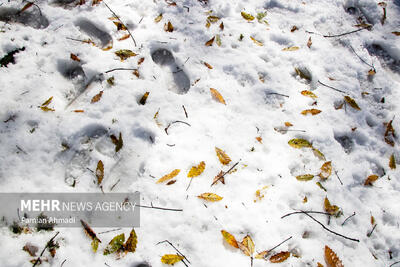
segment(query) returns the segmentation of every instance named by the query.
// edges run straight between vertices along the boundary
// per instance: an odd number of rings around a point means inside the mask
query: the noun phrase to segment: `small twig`
[[[90,43],[86,40],[82,40],[69,37],[66,37],[66,39],[74,41],[76,41],[84,43]]]
[[[353,214],[346,218],[341,225],[343,226],[347,221],[348,220],[357,214],[354,212],[353,213]]]
[[[333,35],[322,35],[323,37],[328,38],[339,37],[350,34],[358,32],[367,29],[365,28],[362,28],[352,31],[339,34]]]
[[[186,257],[186,256],[179,251],[170,241],[166,240],[162,241],[161,241],[156,244],[157,245],[161,244],[166,242],[167,243],[173,247],[179,254],[180,255],[190,264],[190,262]]]
[[[116,229],[109,230],[107,231],[100,232],[97,234],[102,234],[112,232],[121,230],[123,228],[118,228]]]
[[[277,95],[289,98],[289,96],[287,95],[282,94],[273,92],[269,92],[271,93],[267,93],[266,95]]]
[[[336,170],[335,173],[338,179],[341,184],[342,186],[343,184],[339,176],[338,175]]]
[[[183,211],[183,209],[166,208],[165,208],[154,206],[151,204],[151,206],[139,205],[136,204],[135,206],[142,208],[158,209],[161,210],[176,211]]]
[[[364,63],[370,67],[373,68],[373,69],[376,73],[376,70],[374,66],[368,63],[357,54],[352,46],[350,44],[350,47],[354,54]]]
[[[400,263],[400,261],[398,261],[393,263],[388,267],[391,267],[398,263]]]
[[[188,123],[183,121],[178,121],[180,120],[169,123],[167,127],[165,129],[166,134],[168,135],[168,130],[171,125],[177,123],[182,123],[188,125],[190,127],[192,126]]]
[[[308,213],[321,214],[329,216],[331,216],[331,214],[330,213],[315,211],[298,211],[294,212],[286,214],[280,218],[282,219],[289,216],[296,214],[304,213],[304,212]]]
[[[210,185],[212,186],[218,182],[219,181],[223,179],[226,174],[227,174],[232,170],[238,165],[240,161],[239,161],[235,163],[229,170],[225,172],[215,181]]]
[[[32,267],[35,267],[40,260],[40,257],[42,256],[46,249],[49,245],[55,238],[59,233],[58,231],[46,244],[46,246],[45,246],[40,254],[40,256],[37,258]]]
[[[114,71],[125,70],[137,70],[133,68],[114,68],[116,69],[112,69],[104,72],[105,73],[109,73]]]
[[[21,222],[20,211],[19,213],[19,208],[17,208],[17,213],[19,221]]]
[[[184,111],[186,118],[188,118],[188,115],[184,105],[182,105],[182,107]]]
[[[21,148],[17,145],[16,144],[16,148],[23,153],[27,155],[29,153],[26,152]]]
[[[118,180],[110,189],[110,191],[112,191],[116,185],[120,182],[120,179],[118,179]]]
[[[135,39],[134,40],[133,36],[129,30],[129,29],[126,25],[126,24],[122,22],[122,21],[116,13],[107,5],[105,1],[102,2],[105,4],[105,5],[110,11],[119,21],[120,23],[124,25],[130,36],[134,43],[135,47],[137,46]]]
[[[347,93],[343,91],[338,89],[325,84],[318,80],[318,83],[326,87],[342,93],[347,94]]]
[[[192,177],[186,189],[187,192],[192,182],[193,178],[194,177]]]
[[[377,226],[377,224],[375,224],[371,231],[367,234],[367,237],[370,237],[374,231]]]
[[[60,267],[62,267],[67,260],[68,259],[63,259],[65,260],[61,263]]]
[[[167,144],[167,146],[172,147],[176,146],[174,145],[176,144]]]
[[[144,17],[142,17],[138,23],[139,25],[141,23]]]
[[[268,251],[268,252],[272,251],[280,246],[284,243],[291,239],[292,237],[292,236],[288,238],[283,241],[277,245],[272,248],[266,251]]]

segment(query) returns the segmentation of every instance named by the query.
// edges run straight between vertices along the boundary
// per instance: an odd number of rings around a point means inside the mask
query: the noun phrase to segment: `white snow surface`
[[[224,241],[220,230],[226,230],[240,240],[250,234],[258,252],[269,249],[292,235],[290,240],[272,252],[289,251],[296,253],[278,266],[317,266],[317,262],[324,263],[324,248],[327,244],[342,261],[344,266],[388,266],[400,259],[400,193],[400,176],[398,170],[389,168],[389,156],[400,157],[397,137],[393,147],[384,141],[385,123],[393,119],[394,130],[400,129],[400,38],[391,32],[400,30],[400,1],[387,1],[387,19],[382,26],[382,7],[374,0],[337,1],[321,0],[241,0],[177,1],[175,6],[160,0],[149,1],[106,0],[107,4],[129,28],[137,44],[130,39],[117,41],[123,34],[108,18],[114,16],[103,2],[93,7],[90,1],[80,6],[53,1],[34,1],[49,22],[48,27],[32,27],[19,22],[1,21],[0,58],[17,48],[26,48],[15,55],[15,63],[0,68],[0,118],[0,192],[100,192],[92,172],[100,159],[105,165],[104,193],[110,192],[111,187],[119,180],[112,192],[141,192],[141,205],[183,209],[182,212],[148,209],[141,209],[141,226],[135,229],[138,236],[137,251],[119,259],[112,255],[104,256],[102,250],[117,233],[129,234],[129,228],[99,235],[102,242],[97,253],[92,252],[89,239],[81,228],[57,228],[60,247],[44,266],[77,266],[166,266],[160,262],[161,255],[177,253],[169,244],[155,244],[168,239],[188,258],[192,266],[250,266],[250,258]],[[21,249],[29,241],[42,249],[55,232],[33,232],[16,235],[4,226],[0,231],[0,266],[31,266],[31,256]],[[319,176],[310,181],[298,181],[295,176],[309,173],[317,175],[324,161],[316,157],[309,148],[295,149],[287,144],[293,138],[306,138],[332,162],[333,174],[321,183],[327,191],[317,186]],[[283,215],[297,210],[324,211],[324,197],[342,209],[343,215],[337,218],[318,214],[310,214],[334,232],[360,240],[355,242],[330,233],[306,215],[298,214],[281,219]],[[96,46],[69,39],[93,39],[78,25],[86,19],[113,39],[113,48],[105,51]],[[160,48],[170,50],[175,60],[170,67],[156,64],[150,54]],[[172,185],[156,184],[156,180],[175,169],[182,170]],[[225,176],[225,184],[210,185],[220,170],[226,171],[238,161],[236,171]],[[267,12],[268,25],[255,19],[249,23],[241,15],[242,11],[252,14]],[[191,182],[186,173],[203,160],[206,164],[205,171]],[[124,147],[116,154],[109,135],[122,132]],[[323,37],[357,30],[359,16],[373,28],[337,37]],[[209,191],[223,197],[220,202],[207,202],[196,196]],[[216,157],[215,147],[223,149],[232,160],[226,167]],[[138,55],[122,61],[113,53],[120,49],[130,49]],[[356,110],[348,105],[335,109],[346,95],[352,97],[362,110]],[[2,1],[0,13],[9,8],[21,9],[25,4],[19,1]],[[84,71],[86,78],[69,79],[65,73],[70,68]],[[311,83],[296,75],[295,68],[306,69],[312,74]],[[210,88],[216,88],[227,102],[225,106],[210,95]],[[38,107],[52,95],[54,100],[48,106],[56,111],[45,112]],[[98,76],[73,103],[68,105],[87,81]],[[372,186],[364,186],[365,179],[373,173],[380,177]],[[219,33],[221,45],[206,46],[205,42]],[[300,111],[313,108],[321,110],[321,114],[304,116]],[[206,20],[210,14],[221,19],[206,29]],[[187,93],[176,92],[188,78],[191,85]],[[267,261],[254,259],[253,267],[275,265]],[[129,70],[105,72],[117,68],[139,69],[139,79]],[[294,125],[287,129],[300,131],[277,132],[287,121]],[[265,186],[264,197],[256,202],[255,192]],[[319,97],[312,99],[301,94],[302,90],[310,90]],[[91,104],[91,98],[103,90],[101,101]],[[140,105],[139,100],[145,92],[150,92],[145,105]],[[164,32],[164,24],[171,21],[174,32]],[[177,65],[181,74],[175,81],[171,72]],[[369,67],[366,63],[375,66],[376,74],[368,78]],[[38,8],[34,6],[24,12],[38,16]],[[80,64],[71,60],[71,52],[81,58]],[[290,46],[299,46],[298,51],[281,51]],[[368,237],[372,229],[371,215],[377,225],[373,233]],[[115,86],[109,86],[106,80],[114,76]],[[318,81],[343,91],[342,93],[321,85]],[[158,24],[153,21],[161,12],[164,16]],[[263,43],[260,47],[251,40],[250,36]],[[75,187],[70,186],[71,177],[77,178]],[[171,124],[166,134],[165,128],[174,121],[187,122]],[[93,228],[97,233],[111,229]],[[202,62],[208,62],[214,69],[207,68]],[[139,66],[137,61],[142,57],[146,60]],[[306,45],[310,36],[312,40],[311,48]],[[355,216],[342,224],[355,211]],[[154,118],[158,110],[158,126]],[[295,24],[299,30],[290,32]],[[62,143],[70,148],[63,151]],[[93,133],[102,133],[96,139]]]

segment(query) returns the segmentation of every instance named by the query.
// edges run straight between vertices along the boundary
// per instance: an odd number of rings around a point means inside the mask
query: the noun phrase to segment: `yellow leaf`
[[[209,23],[214,23],[218,22],[218,21],[220,18],[216,16],[208,16],[207,19],[207,21],[211,22]]]
[[[171,22],[169,20],[167,24],[166,22],[164,25],[164,30],[168,32],[173,32],[174,28]]]
[[[325,246],[325,261],[327,265],[327,267],[343,267],[343,265],[341,261],[338,257],[335,252],[331,250],[328,246]]]
[[[161,261],[162,263],[170,265],[173,265],[178,262],[184,259],[184,257],[176,254],[166,254],[162,256]]]
[[[137,54],[130,50],[126,49],[122,49],[115,52],[115,53],[119,58],[120,56],[121,61],[125,60],[130,57],[134,56],[138,55]]]
[[[326,159],[323,153],[317,149],[316,148],[312,148],[312,150],[315,156],[319,158],[320,160],[324,160],[325,161]]]
[[[174,170],[170,173],[166,175],[165,175],[156,182],[157,183],[161,183],[169,180],[173,178],[179,174],[180,173],[180,169],[176,169]]]
[[[306,195],[303,199],[303,203],[307,203],[308,201],[308,199]]]
[[[350,106],[357,110],[361,110],[358,105],[353,98],[349,97],[350,96],[345,96],[344,99]]]
[[[221,233],[224,239],[228,244],[232,246],[232,247],[239,248],[238,244],[234,236],[228,232],[224,230],[221,230]]]
[[[155,121],[158,127],[162,127],[162,125],[158,120],[159,111],[157,111],[154,116],[153,118]]]
[[[321,111],[322,110],[314,109],[306,109],[308,110],[304,110],[300,113],[303,115],[307,115],[310,114],[314,116],[315,115],[319,114]]]
[[[324,205],[324,210],[328,213],[332,215],[336,216],[338,215],[340,211],[339,207],[335,205],[331,205],[331,204],[328,198],[326,197],[325,196]]]
[[[102,161],[100,160],[99,159],[96,170],[97,184],[100,185],[104,177],[104,165]]]
[[[91,99],[91,103],[93,103],[97,102],[101,99],[103,92],[104,91],[100,91],[99,93],[92,97],[94,98]]]
[[[155,23],[157,23],[161,21],[163,17],[162,13],[158,15],[154,20]]]
[[[307,96],[313,98],[313,99],[318,97],[312,92],[307,90],[303,90],[302,92],[301,90],[301,94],[304,96]]]
[[[218,157],[220,162],[224,165],[226,165],[230,163],[231,161],[230,157],[222,150],[216,147],[215,148],[215,149],[217,156]]]
[[[364,183],[365,186],[368,185],[372,186],[373,182],[374,182],[380,177],[377,175],[372,175],[368,176]]]
[[[253,255],[255,247],[254,243],[249,235],[246,235],[243,239],[241,243],[238,243],[238,245],[241,251],[246,255],[251,257]]]
[[[293,46],[291,47],[283,48],[282,51],[294,51],[299,50],[299,47],[295,46]]]
[[[308,48],[311,48],[312,42],[312,40],[310,36],[307,43]]]
[[[251,15],[251,14],[243,12],[241,12],[242,17],[248,21],[250,21],[254,20],[254,16]]]
[[[293,124],[289,122],[285,122],[284,124],[286,127],[290,127],[294,125]]]
[[[264,186],[263,188],[256,190],[255,197],[256,195],[256,200],[255,198],[254,202],[259,201],[260,201],[264,198],[264,194],[262,194],[265,190],[266,188],[267,190],[268,186]]]
[[[123,247],[124,247],[124,249],[125,253],[130,252],[135,252],[137,245],[137,237],[136,233],[134,229],[132,229],[130,233],[130,235]]]
[[[331,175],[332,169],[331,161],[327,161],[329,162],[326,162],[322,165],[320,169],[321,169],[321,173],[319,175],[320,178],[325,180],[326,179]]]
[[[94,253],[96,253],[98,248],[99,242],[100,240],[98,238],[94,238],[92,242],[91,241],[91,246]]]
[[[283,251],[281,252],[276,254],[272,256],[271,255],[270,262],[273,263],[280,263],[288,259],[286,258],[289,258],[290,254],[291,253],[287,251]]]
[[[216,194],[212,193],[204,193],[196,197],[212,202],[214,202],[219,201],[223,199],[224,198]]]
[[[41,106],[40,109],[46,112],[49,111],[55,111],[55,109],[50,108],[46,106]]]
[[[368,76],[372,76],[376,74],[376,70],[374,69],[370,69],[368,72]]]
[[[312,147],[311,143],[304,139],[292,139],[288,141],[288,144],[293,147],[295,148]]]
[[[215,36],[213,37],[204,44],[207,46],[212,46],[215,38]]]
[[[226,105],[226,103],[224,99],[220,93],[215,89],[214,88],[210,88],[210,91],[211,93],[214,98],[215,99],[219,102]]]
[[[300,175],[296,176],[296,179],[300,181],[308,181],[313,179],[314,177],[314,175],[310,174],[303,174],[305,175]]]
[[[192,166],[192,167],[189,172],[187,176],[187,177],[191,178],[199,176],[204,170],[206,165],[204,161],[203,161],[197,166]]]
[[[257,40],[251,36],[250,37],[250,38],[255,44],[259,46],[263,46],[263,43],[262,42]]]
[[[393,153],[390,157],[389,163],[389,167],[392,169],[396,169],[396,162],[394,154]]]
[[[255,256],[255,259],[264,259],[269,255],[269,251],[267,250],[263,251],[259,253],[258,252]]]
[[[52,96],[44,102],[41,106],[43,107],[48,106],[51,102],[53,98],[53,96]]]

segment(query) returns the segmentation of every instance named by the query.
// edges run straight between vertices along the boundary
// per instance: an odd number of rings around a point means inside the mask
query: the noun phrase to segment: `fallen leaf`
[[[306,109],[308,110],[304,110],[300,113],[303,115],[307,115],[310,114],[314,116],[315,115],[319,114],[321,111],[322,110],[314,109]]]
[[[262,42],[257,40],[251,36],[250,37],[250,38],[255,44],[259,46],[263,46],[263,43]]]
[[[91,103],[95,103],[99,101],[101,99],[103,92],[104,91],[100,91],[99,93],[92,97],[94,98],[91,99]]]
[[[396,31],[395,31],[391,33],[395,34],[393,35],[400,36],[400,32]]]
[[[300,76],[300,78],[305,79],[308,81],[311,81],[311,76],[307,73],[299,68],[295,68],[295,71],[298,76]]]
[[[255,194],[256,198],[254,201],[254,202],[259,201],[260,201],[264,198],[264,194],[261,193],[264,192],[268,187],[269,186],[264,186],[263,188],[256,190]]]
[[[92,6],[99,4],[102,0],[92,0]]]
[[[368,72],[368,76],[374,76],[376,74],[376,70],[374,69],[370,69]]]
[[[361,110],[358,105],[353,98],[349,97],[350,96],[345,96],[344,99],[351,107],[357,110]]]
[[[318,95],[316,95],[312,92],[308,90],[305,90],[301,91],[301,94],[304,96],[306,96],[314,99],[319,97],[316,96]]]
[[[396,169],[396,162],[394,154],[393,153],[390,157],[389,162],[389,167],[392,169]]]
[[[217,45],[220,46],[222,45],[220,36],[218,33],[215,37],[217,38],[215,40]]]
[[[92,241],[91,246],[93,251],[96,252],[98,247],[99,243],[101,243],[100,239],[98,239],[95,233],[92,229],[87,223],[82,220],[80,220],[81,223],[84,229],[85,234],[90,237],[90,238]]]
[[[175,177],[180,173],[180,169],[176,169],[174,170],[170,173],[166,175],[165,175],[159,179],[156,183],[161,183],[169,180]]]
[[[50,108],[46,106],[41,106],[40,109],[46,112],[51,111],[52,111],[52,112],[56,110],[51,108]]]
[[[395,133],[395,131],[392,125],[393,120],[392,120],[387,123],[384,123],[384,125],[386,128],[384,135],[384,139],[386,143],[392,146],[394,146],[394,140],[396,136]]]
[[[224,175],[226,174],[222,171],[220,171],[218,175],[214,177],[213,181],[211,185],[211,186],[215,184],[219,181],[220,181],[224,184],[225,184]]]
[[[84,113],[84,110],[75,110],[72,112],[79,113]]]
[[[22,9],[17,12],[18,15],[25,11],[31,7],[32,7],[34,3],[32,2],[28,2]]]
[[[242,242],[238,243],[239,249],[246,255],[251,257],[253,255],[255,248],[254,242],[253,241],[249,235],[247,235],[243,238]]]
[[[157,23],[161,21],[163,17],[163,15],[161,12],[154,20],[155,23]]]
[[[226,105],[226,103],[224,99],[220,93],[215,89],[214,88],[210,88],[211,95],[212,95],[214,99],[215,99],[219,102]]]
[[[317,262],[317,267],[325,267],[319,262]]]
[[[338,214],[339,216],[340,211],[339,207],[335,205],[331,205],[331,204],[328,198],[326,197],[325,196],[324,203],[324,210],[331,215],[337,216]]]
[[[364,184],[366,187],[367,185],[372,186],[373,184],[379,177],[378,175],[369,175],[365,181]]]
[[[33,244],[28,242],[28,244],[27,242],[23,248],[24,251],[28,252],[30,256],[36,256],[36,254],[38,251],[38,247],[34,245]]]
[[[41,106],[43,107],[48,106],[51,102],[53,98],[53,96],[52,96],[44,102]]]
[[[310,48],[311,48],[312,44],[312,40],[310,36],[307,43],[307,47]]]
[[[255,255],[255,259],[264,259],[269,255],[270,251],[266,250],[261,252],[260,252]]]
[[[134,76],[135,75],[138,79],[140,75],[138,69],[135,69],[133,72]]]
[[[293,27],[292,25],[291,32],[297,31],[295,30],[298,30],[298,27],[294,25]]]
[[[228,244],[232,246],[232,247],[239,248],[238,244],[234,236],[228,232],[224,230],[221,230],[221,233],[224,239]]]
[[[224,25],[222,21],[221,24],[220,23],[219,27],[221,31],[224,30]]]
[[[100,160],[99,159],[96,170],[97,184],[100,185],[104,177],[104,165],[102,161]]]
[[[292,47],[283,48],[282,51],[296,51],[300,49],[300,48],[296,46],[292,46]]]
[[[331,161],[327,161],[329,162],[326,162],[322,165],[320,169],[321,169],[321,173],[318,175],[321,179],[325,180],[330,176],[332,172],[332,168]]]
[[[288,141],[288,144],[293,147],[295,148],[312,147],[311,143],[304,139],[292,139]]]
[[[164,25],[164,30],[167,32],[173,32],[174,28],[171,22],[169,20],[167,24],[166,22]]]
[[[91,243],[92,250],[95,254],[96,253],[100,242],[102,242],[98,239],[96,238],[94,239],[93,239]]]
[[[145,105],[150,92],[146,92],[141,98],[139,102],[141,105]]]
[[[112,86],[116,83],[114,83],[115,79],[113,75],[112,77],[111,77],[107,79],[107,83],[111,86]]]
[[[203,63],[207,68],[212,69],[214,68],[209,64],[207,62],[203,62]]]
[[[81,61],[78,56],[74,55],[76,54],[71,53],[70,56],[71,59],[75,61],[80,62]]]
[[[323,153],[319,150],[315,148],[312,148],[313,154],[318,158],[321,160],[325,161],[326,159]]]
[[[115,53],[119,58],[120,56],[121,61],[125,60],[130,57],[136,56],[137,54],[128,49],[122,49],[115,52]]]
[[[290,127],[294,125],[293,124],[289,122],[285,122],[284,124],[286,127]]]
[[[222,149],[215,147],[215,150],[218,158],[220,162],[224,165],[226,165],[230,163],[231,161],[230,157],[225,153]]]
[[[375,225],[375,220],[374,216],[371,215],[370,221],[371,223],[371,225]]]
[[[120,41],[128,39],[130,36],[130,34],[127,34],[118,39],[118,41]]]
[[[338,257],[335,252],[331,250],[328,246],[325,246],[325,261],[327,265],[327,267],[343,267],[343,265],[341,261]]]
[[[262,144],[262,137],[260,136],[255,138],[257,139],[256,140],[260,143]]]
[[[121,234],[116,236],[112,239],[104,250],[103,254],[106,255],[108,255],[118,251],[119,250],[123,247],[125,241],[125,237],[124,233]]]
[[[307,203],[308,201],[308,199],[306,195],[303,199],[303,203]]]
[[[218,21],[220,18],[216,16],[208,16],[207,19],[207,21],[211,22],[209,23],[214,23],[218,22]]]
[[[215,38],[215,36],[213,37],[204,44],[207,46],[212,46]]]
[[[187,175],[187,177],[191,178],[199,176],[204,170],[206,165],[204,161],[203,161],[197,166],[192,166],[192,167]]]
[[[126,242],[123,246],[125,253],[130,252],[135,252],[137,245],[137,237],[136,233],[134,229],[132,229],[130,233],[129,237]]]
[[[184,259],[184,257],[176,254],[166,254],[161,257],[161,262],[165,264],[172,265],[173,265],[178,262]]]
[[[212,193],[202,193],[202,194],[197,196],[197,197],[208,201],[213,202],[219,201],[223,199],[224,198],[216,194]]]
[[[303,174],[305,175],[300,175],[296,176],[296,179],[300,181],[308,181],[313,179],[314,177],[314,175],[310,174]]]
[[[241,12],[242,17],[248,21],[250,21],[254,20],[254,16],[253,16],[250,14],[245,12]]]
[[[286,251],[282,251],[282,252],[276,254],[270,257],[270,259],[269,259],[271,263],[279,263],[283,262],[289,258],[290,256],[290,252]]]
[[[116,25],[118,31],[123,30],[127,30],[127,27],[122,23],[118,21],[115,21],[113,22],[115,26]]]
[[[145,58],[143,57],[139,59],[137,64],[140,65],[144,62]]]

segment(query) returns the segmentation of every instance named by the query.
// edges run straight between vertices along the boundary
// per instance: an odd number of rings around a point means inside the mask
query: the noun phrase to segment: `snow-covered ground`
[[[176,211],[141,209],[141,227],[135,228],[138,238],[137,251],[117,260],[115,255],[103,255],[103,249],[116,234],[130,232],[129,228],[98,235],[102,242],[97,253],[92,252],[89,239],[81,228],[57,228],[52,232],[35,231],[25,234],[15,234],[5,227],[0,230],[0,266],[31,266],[31,256],[21,248],[29,241],[41,250],[56,231],[61,231],[56,240],[61,244],[54,257],[42,266],[148,266],[162,266],[161,255],[177,253],[166,243],[155,245],[167,239],[188,258],[191,266],[250,266],[250,258],[224,241],[221,230],[231,233],[239,242],[248,234],[255,243],[256,253],[270,249],[289,237],[293,237],[270,254],[288,250],[293,254],[280,266],[317,266],[318,261],[325,266],[324,247],[329,246],[346,266],[388,266],[400,260],[400,176],[398,170],[389,167],[390,158],[400,159],[399,140],[389,131],[385,139],[385,131],[390,120],[395,131],[400,129],[400,37],[393,32],[400,32],[400,0],[386,1],[386,18],[382,24],[384,5],[372,0],[337,1],[321,0],[257,0],[161,1],[143,1],[107,0],[106,4],[120,17],[134,37],[118,41],[129,32],[117,29],[113,15],[103,1],[93,7],[90,0],[82,5],[66,0],[49,1],[37,0],[33,6],[17,15],[27,2],[3,1],[0,7],[0,59],[13,50],[26,47],[14,55],[16,62],[0,68],[0,118],[0,192],[100,192],[93,173],[99,160],[104,163],[105,177],[102,183],[104,192],[141,192],[141,204],[184,210]],[[341,209],[341,217],[309,214],[331,230],[360,241],[356,242],[328,232],[306,214],[295,214],[281,219],[283,215],[299,210],[324,212],[325,197]],[[311,147],[295,148],[287,143],[294,138],[306,139],[325,156],[317,157]],[[175,169],[181,169],[174,184],[168,185],[155,182]],[[205,170],[189,184],[188,171],[204,160]],[[319,176],[321,165],[331,160],[332,172],[328,179],[322,181]],[[226,171],[239,161],[234,171],[225,175],[225,183],[210,184],[221,170]],[[209,202],[196,197],[205,192],[214,193],[224,198],[216,202]],[[232,160],[223,166],[216,155],[215,147],[222,149]],[[131,49],[136,55],[123,61],[114,53],[121,49]],[[117,153],[110,137],[122,133],[123,147]],[[253,267],[273,264],[268,260],[253,259]],[[311,181],[298,181],[296,175],[315,174]],[[370,186],[363,185],[370,174],[380,177]],[[343,100],[346,95],[358,103],[359,111]],[[210,88],[216,89],[224,99],[225,105],[210,93]],[[320,114],[304,116],[301,111],[318,108]],[[138,103],[146,91],[150,93],[145,104]],[[312,91],[318,98],[302,95],[305,90]],[[164,25],[172,23],[173,32],[164,31]],[[100,91],[104,91],[99,101],[90,103]],[[137,69],[136,75],[130,70],[107,71],[118,68]],[[240,12],[255,16],[250,22]],[[80,62],[70,59],[71,52],[79,58]],[[52,101],[41,109],[41,105],[51,97]],[[91,39],[95,45],[79,41]],[[94,228],[95,233],[110,230]],[[205,45],[213,36],[212,46]],[[113,86],[107,80],[114,77]],[[368,74],[373,67],[377,72]]]

